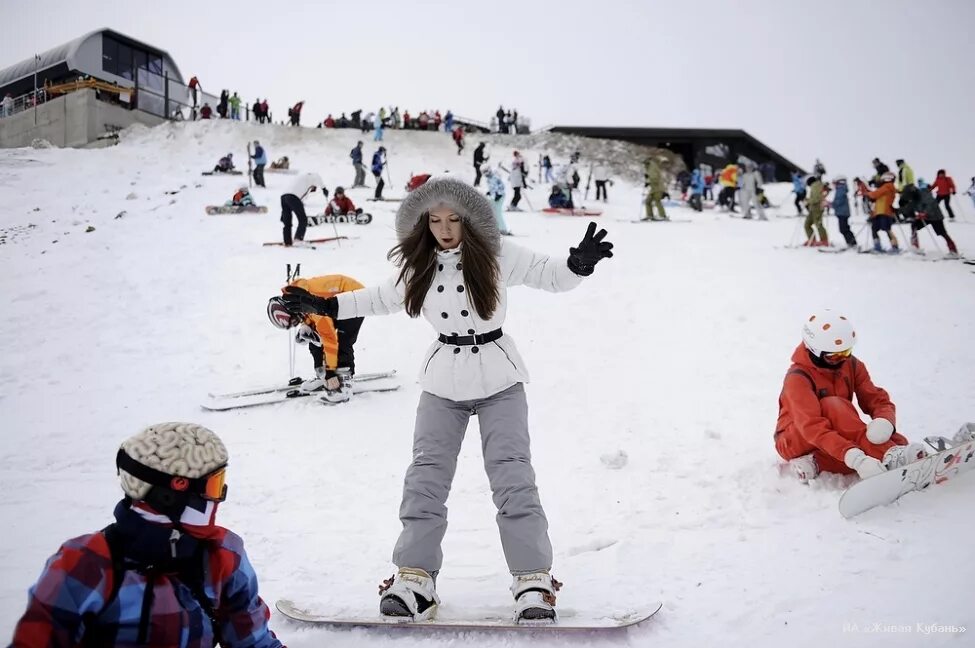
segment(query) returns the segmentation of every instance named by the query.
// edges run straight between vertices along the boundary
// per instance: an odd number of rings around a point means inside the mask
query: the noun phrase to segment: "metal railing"
[[[9,117],[32,108],[36,105],[45,103],[49,98],[46,92],[42,88],[17,97],[6,97],[0,100],[0,118]]]

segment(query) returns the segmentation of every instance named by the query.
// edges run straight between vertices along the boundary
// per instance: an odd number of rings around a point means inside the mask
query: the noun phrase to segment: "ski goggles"
[[[829,353],[823,352],[822,358],[827,362],[833,364],[837,364],[848,358],[852,355],[852,348],[842,351]]]
[[[145,465],[134,459],[120,447],[116,460],[117,469],[124,470],[131,475],[151,485],[169,489],[178,493],[185,493],[194,494],[206,500],[217,502],[225,501],[227,495],[226,476],[226,465],[221,466],[204,476],[192,478],[168,474]]]

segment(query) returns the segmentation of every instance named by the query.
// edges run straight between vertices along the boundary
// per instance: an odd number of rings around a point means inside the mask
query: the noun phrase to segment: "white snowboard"
[[[907,493],[923,490],[932,485],[939,484],[975,468],[975,441],[970,441],[931,455],[921,460],[900,468],[857,482],[845,491],[839,502],[839,511],[846,519],[875,507],[892,503]]]

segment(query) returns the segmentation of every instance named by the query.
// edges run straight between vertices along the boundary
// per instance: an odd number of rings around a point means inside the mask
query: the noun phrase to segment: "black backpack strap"
[[[108,596],[100,614],[106,610],[117,598],[124,578],[125,569],[124,560],[124,554],[121,535],[118,530],[114,522],[104,528],[101,532],[105,539],[108,546],[112,565],[112,585]]]

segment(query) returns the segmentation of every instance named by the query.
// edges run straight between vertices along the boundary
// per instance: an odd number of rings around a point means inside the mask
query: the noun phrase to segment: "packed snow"
[[[779,390],[804,317],[821,306],[843,310],[860,333],[856,352],[898,405],[898,430],[913,440],[952,433],[975,414],[974,275],[963,263],[788,248],[801,236],[787,185],[772,185],[770,222],[744,221],[720,212],[669,208],[673,223],[639,223],[641,186],[617,180],[598,220],[616,253],[571,293],[512,289],[505,329],[516,340],[533,377],[528,389],[535,469],[556,552],[554,574],[565,583],[557,605],[563,615],[595,616],[638,611],[657,600],[664,607],[651,621],[623,633],[586,635],[570,643],[597,646],[966,646],[975,643],[971,514],[974,474],[846,521],[839,516],[836,502],[849,479],[821,479],[806,487],[782,470],[772,442]],[[216,430],[230,450],[229,495],[218,521],[243,536],[268,604],[285,597],[334,615],[369,615],[378,611],[377,585],[395,570],[388,560],[400,526],[397,515],[419,389],[414,379],[432,334],[428,323],[401,315],[366,319],[356,349],[358,371],[398,370],[399,392],[363,395],[338,408],[306,400],[230,412],[202,411],[204,395],[288,379],[290,336],[268,325],[264,304],[284,284],[286,263],[301,264],[302,276],[343,272],[369,285],[389,277],[395,203],[365,202],[372,189],[349,191],[355,203],[375,215],[371,225],[335,225],[349,239],[310,250],[260,246],[280,239],[279,195],[293,177],[267,173],[268,189],[253,190],[269,214],[206,216],[203,206],[227,201],[243,178],[200,176],[230,150],[242,165],[246,141],[260,138],[272,159],[288,154],[294,168],[320,173],[329,189],[352,182],[348,151],[361,136],[368,156],[377,146],[357,132],[214,123],[170,124],[125,133],[119,146],[100,150],[25,149],[0,151],[0,284],[5,303],[0,315],[1,493],[6,530],[0,537],[0,637],[9,637],[45,560],[65,539],[103,528],[121,494],[112,460],[121,441],[154,421],[188,420]],[[444,618],[510,609],[507,575],[473,418],[453,487],[439,588]],[[418,633],[305,629],[272,612],[271,627],[290,647],[390,645],[556,646],[567,640],[551,634]],[[450,173],[470,180],[473,134],[462,157],[446,134],[386,131],[392,181],[385,195],[400,196],[410,173]],[[517,244],[559,256],[579,241],[589,220],[527,212],[506,214]],[[946,224],[962,251],[975,251],[975,209],[956,198],[962,221]],[[311,357],[300,347],[295,358],[298,374],[311,374]],[[496,145],[491,161],[509,163],[512,147]],[[535,209],[544,206],[547,188],[527,192]],[[333,225],[310,228],[308,238],[333,235]],[[922,231],[921,242],[936,257],[933,239]],[[543,150],[526,151],[533,165]],[[310,213],[325,205],[316,195]]]

